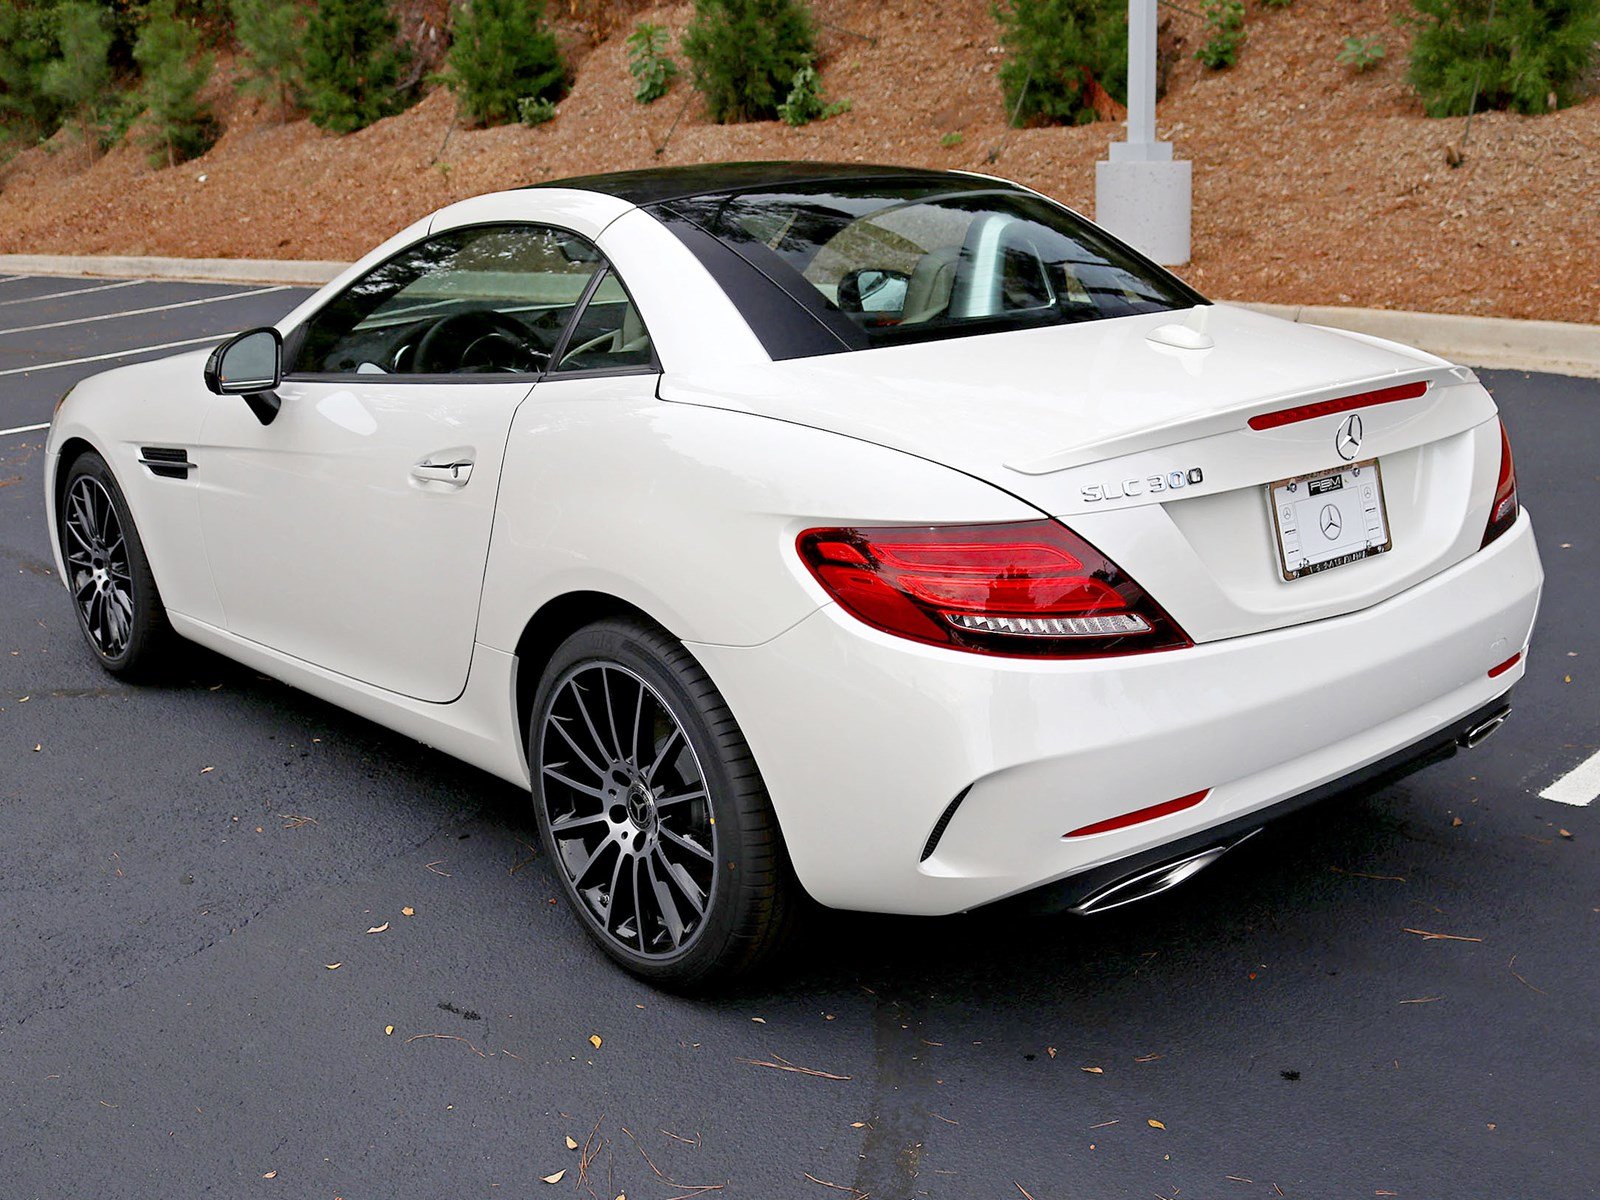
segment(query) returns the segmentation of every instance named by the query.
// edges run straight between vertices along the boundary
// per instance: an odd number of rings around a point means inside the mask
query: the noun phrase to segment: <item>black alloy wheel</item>
[[[794,888],[773,813],[748,748],[721,696],[686,649],[659,630],[634,622],[608,621],[582,629],[560,646],[544,674],[530,723],[529,754],[540,834],[553,872],[590,934],[610,956],[635,973],[660,984],[689,986],[743,971],[769,956],[787,929]]]
[[[162,602],[126,501],[105,461],[93,451],[81,454],[69,467],[57,516],[59,536],[67,578],[81,630],[104,668],[114,674],[132,677],[148,674],[162,663],[171,633]]]

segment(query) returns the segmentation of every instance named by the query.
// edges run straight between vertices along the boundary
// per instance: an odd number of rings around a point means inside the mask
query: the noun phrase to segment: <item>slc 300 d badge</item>
[[[1177,490],[1203,482],[1203,471],[1196,466],[1185,471],[1175,470],[1163,475],[1153,475],[1141,478],[1137,477],[1109,483],[1088,485],[1080,489],[1084,503],[1096,503]]]

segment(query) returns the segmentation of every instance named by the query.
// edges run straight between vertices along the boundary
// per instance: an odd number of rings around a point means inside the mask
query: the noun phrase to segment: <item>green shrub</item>
[[[1375,66],[1386,57],[1386,48],[1382,38],[1376,35],[1365,37],[1346,37],[1335,61],[1340,65],[1347,66],[1357,73],[1361,73]]]
[[[132,53],[142,75],[138,96],[143,110],[140,135],[151,164],[171,166],[202,153],[215,142],[218,132],[217,121],[198,95],[211,76],[212,56],[200,54],[200,38],[190,23],[176,17],[171,0],[158,0],[150,8]]]
[[[1120,101],[1126,99],[1127,35],[1127,5],[1116,0],[997,0],[993,9],[1006,57],[999,74],[1009,120],[1018,125],[1041,122],[1071,125],[1088,123],[1096,118],[1088,83],[1095,82]]]
[[[939,145],[944,148],[954,148],[960,146],[964,140],[964,134],[960,131],[951,131],[942,135],[939,139]]]
[[[640,23],[628,37],[625,43],[629,53],[629,71],[635,82],[634,99],[640,103],[649,104],[665,95],[678,72],[677,64],[665,53],[670,33],[664,26],[650,23]]]
[[[1293,0],[1261,0],[1262,6],[1284,8],[1288,7],[1292,4]]]
[[[849,99],[833,102],[826,101],[821,92],[820,78],[815,68],[808,65],[795,72],[787,98],[778,107],[778,115],[786,124],[797,127],[819,120],[824,120],[850,110],[852,105]]]
[[[720,123],[771,119],[792,88],[796,72],[813,64],[815,33],[808,8],[797,0],[695,0],[695,14],[681,45],[690,63],[693,86],[704,96],[712,119]]]
[[[42,87],[45,68],[55,52],[55,36],[50,12],[42,4],[13,0],[0,0],[0,137],[32,140],[52,133],[59,123],[60,103]]]
[[[519,101],[529,97],[558,100],[566,90],[567,72],[557,41],[545,22],[540,0],[471,0],[457,12],[448,58],[449,70],[445,80],[458,95],[462,114],[469,123],[491,125],[519,119]]]
[[[557,112],[557,105],[555,101],[545,97],[530,96],[521,98],[517,102],[517,112],[520,123],[530,127],[540,125],[553,119]]]
[[[397,27],[385,0],[320,0],[308,16],[303,45],[304,96],[308,114],[315,125],[336,133],[350,133],[398,111],[404,105],[398,82],[404,56],[395,41]]]
[[[53,12],[57,53],[43,68],[39,79],[42,90],[72,116],[86,145],[93,150],[101,146],[103,135],[102,118],[110,94],[111,73],[108,58],[113,38],[101,6],[80,0],[57,5]]]
[[[1416,10],[1408,80],[1419,94],[1429,117],[1466,115],[1476,89],[1478,110],[1507,109],[1531,115],[1557,108],[1577,101],[1585,74],[1597,61],[1596,43],[1600,41],[1600,0],[1427,0],[1412,0]]]
[[[300,46],[304,37],[305,11],[299,4],[275,0],[232,0],[231,10],[235,40],[241,52],[240,65],[245,75],[240,86],[246,91],[276,100],[281,118],[286,120],[300,102],[305,85]]]
[[[1245,13],[1243,0],[1208,0],[1203,11],[1208,37],[1194,56],[1209,69],[1218,70],[1233,66],[1246,39],[1245,26]]]

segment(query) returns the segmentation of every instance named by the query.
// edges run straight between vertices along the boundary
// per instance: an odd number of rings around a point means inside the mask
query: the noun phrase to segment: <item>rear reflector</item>
[[[1491,669],[1487,672],[1488,678],[1495,678],[1505,673],[1515,666],[1523,658],[1520,651]]]
[[[1257,415],[1248,420],[1249,427],[1256,430],[1264,430],[1352,410],[1421,397],[1428,389],[1425,380],[1411,383]]]
[[[1111,831],[1158,818],[1191,808],[1201,803],[1209,793],[1209,788],[1165,802],[1127,813],[1075,829],[1062,836],[1069,838],[1082,837]]]

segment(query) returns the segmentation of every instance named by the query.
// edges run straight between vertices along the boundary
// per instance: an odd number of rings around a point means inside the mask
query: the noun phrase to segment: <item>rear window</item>
[[[857,347],[1069,323],[1192,307],[1205,301],[1175,277],[1102,234],[1064,208],[1032,194],[999,186],[865,180],[702,197],[672,202],[669,208],[730,248],[822,321],[847,345]]]

